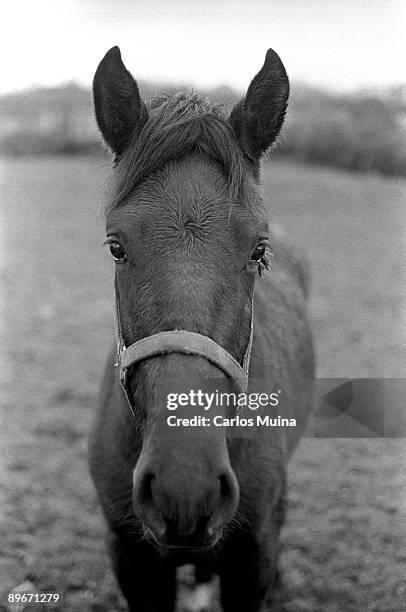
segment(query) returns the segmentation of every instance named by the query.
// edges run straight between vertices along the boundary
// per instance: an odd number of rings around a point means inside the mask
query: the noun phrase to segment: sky
[[[89,85],[99,61],[111,46],[118,44],[127,67],[136,78],[189,83],[200,86],[212,86],[225,83],[243,91],[262,65],[266,50],[272,46],[280,56],[291,79],[334,91],[350,90],[367,87],[385,87],[406,82],[405,64],[406,50],[406,2],[396,0],[147,0],[9,0],[2,4],[2,16],[0,28],[0,49],[2,61],[0,93],[22,89],[34,85],[53,85],[72,80]]]

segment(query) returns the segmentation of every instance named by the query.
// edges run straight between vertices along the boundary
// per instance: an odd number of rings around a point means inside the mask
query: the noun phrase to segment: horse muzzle
[[[225,439],[206,449],[201,443],[187,448],[174,445],[171,449],[166,447],[160,452],[156,447],[152,453],[144,447],[133,474],[133,494],[132,499],[133,511],[146,529],[146,534],[159,546],[174,548],[202,549],[215,546],[221,537],[224,526],[232,520],[235,515],[239,501],[239,484],[229,461]]]

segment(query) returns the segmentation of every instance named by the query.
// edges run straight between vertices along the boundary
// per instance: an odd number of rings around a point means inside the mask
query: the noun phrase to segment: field
[[[0,259],[1,288],[0,417],[0,610],[18,610],[7,605],[5,594],[27,580],[37,591],[61,594],[61,604],[43,606],[47,610],[111,612],[125,610],[104,552],[103,523],[86,466],[87,438],[104,359],[113,334],[112,264],[102,246],[104,235],[101,213],[107,174],[106,162],[94,159],[1,160]],[[406,182],[304,167],[277,162],[263,172],[263,190],[269,200],[272,218],[284,227],[291,239],[306,250],[313,270],[311,310],[315,333],[319,377],[401,377],[406,374],[401,325],[404,305],[404,247]],[[290,508],[283,538],[282,566],[289,595],[288,608],[291,612],[404,612],[406,608],[406,447],[402,438],[324,439],[304,438],[290,466]]]

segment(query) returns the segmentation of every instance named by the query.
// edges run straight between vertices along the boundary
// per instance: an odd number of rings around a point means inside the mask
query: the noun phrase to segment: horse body
[[[234,389],[233,381],[202,356],[171,353],[148,359],[130,369],[130,392],[136,413],[132,415],[114,367],[115,351],[109,355],[99,399],[99,407],[90,443],[90,467],[109,529],[109,547],[117,578],[131,610],[165,612],[176,609],[176,567],[193,562],[198,579],[205,580],[216,572],[220,577],[223,612],[277,610],[279,605],[277,558],[285,505],[287,461],[303,430],[311,399],[313,368],[312,341],[306,318],[307,278],[300,260],[276,233],[267,229],[266,213],[256,190],[259,157],[275,138],[282,124],[288,91],[286,74],[277,55],[269,52],[263,68],[251,84],[244,103],[236,106],[228,123],[202,102],[184,98],[164,103],[155,118],[149,118],[133,80],[122,63],[117,49],[111,50],[100,65],[94,82],[96,113],[102,133],[116,155],[116,184],[112,203],[107,213],[107,231],[117,267],[116,286],[121,330],[128,345],[158,332],[182,328],[211,338],[241,363],[249,341],[252,310],[254,304],[254,330],[248,391],[281,389],[280,416],[297,419],[297,427],[255,427],[251,436],[232,436],[223,427],[199,430],[196,436],[186,429],[169,430],[166,424],[165,398],[175,380],[186,388],[204,388],[206,379],[215,379],[227,392]],[[271,273],[255,282],[258,269],[262,266],[265,240],[270,242],[274,255]],[[178,149],[172,160],[156,154],[158,144],[165,148],[176,131]],[[268,88],[268,104],[262,112],[264,89]]]

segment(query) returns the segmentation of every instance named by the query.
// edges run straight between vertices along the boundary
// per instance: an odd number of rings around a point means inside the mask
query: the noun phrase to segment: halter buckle
[[[120,381],[123,387],[126,387],[127,379],[127,368],[122,368],[120,372]]]
[[[119,366],[121,367],[122,360],[122,356],[126,348],[124,345],[118,345],[117,350],[116,357],[116,361],[113,365],[113,367],[117,367]]]
[[[126,379],[127,367],[123,367],[123,356],[126,349],[126,345],[121,345],[118,347],[117,354],[117,362],[113,365],[118,366],[119,366],[120,370],[120,380],[125,386]]]

